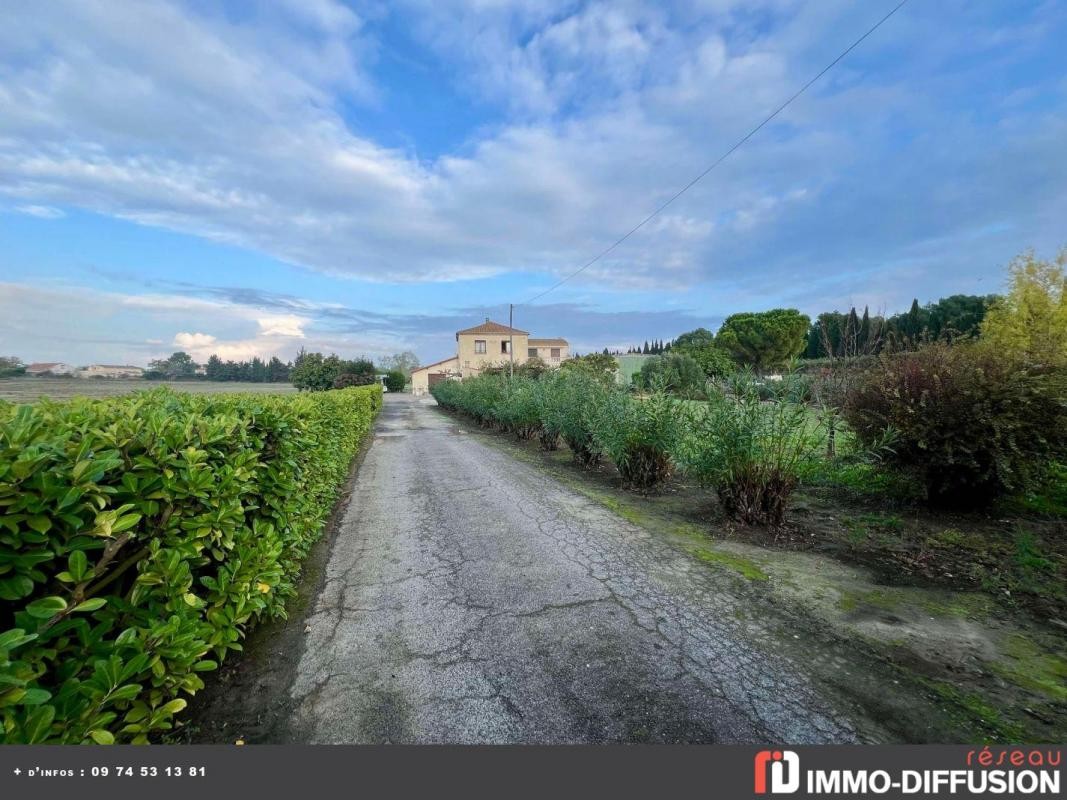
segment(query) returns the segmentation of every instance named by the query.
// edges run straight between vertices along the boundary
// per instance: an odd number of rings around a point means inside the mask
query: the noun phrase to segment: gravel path
[[[770,740],[800,743],[855,741],[859,736],[847,717],[807,679],[803,666],[776,654],[775,636],[736,610],[741,600],[729,591],[731,579],[469,432],[425,400],[389,395],[327,561],[324,587],[308,613],[305,646],[289,689],[286,741],[333,743],[753,742]]]

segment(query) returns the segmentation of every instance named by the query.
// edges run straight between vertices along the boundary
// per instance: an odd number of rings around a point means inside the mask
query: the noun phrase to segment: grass
[[[691,551],[694,556],[705,563],[725,567],[740,574],[747,579],[753,581],[765,581],[769,579],[769,575],[765,572],[753,561],[737,555],[717,550],[711,550],[702,548]]]
[[[0,399],[16,403],[32,403],[44,397],[60,401],[78,397],[98,398],[120,396],[134,392],[166,386],[175,391],[194,394],[244,393],[269,394],[287,394],[297,392],[296,388],[288,383],[264,383],[197,381],[152,381],[140,379],[102,379],[21,377],[0,380]]]

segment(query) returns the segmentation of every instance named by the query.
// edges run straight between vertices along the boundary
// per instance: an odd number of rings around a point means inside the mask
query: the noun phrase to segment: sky
[[[731,313],[791,306],[811,315],[854,305],[890,313],[956,293],[986,294],[1002,289],[1006,263],[1025,248],[1052,256],[1067,238],[1067,5],[1056,0],[912,0],[808,91],[678,201],[601,261],[534,303],[527,302],[611,244],[729,148],[894,6],[897,0],[732,0],[564,2],[550,0],[232,1],[7,0],[0,16],[0,353],[34,361],[143,364],[181,348],[198,358],[292,357],[300,349],[376,358],[411,349],[426,363],[454,354],[454,332],[490,317],[504,323],[514,302],[516,327],[542,337],[564,336],[579,353],[671,337],[699,326],[715,329]]]

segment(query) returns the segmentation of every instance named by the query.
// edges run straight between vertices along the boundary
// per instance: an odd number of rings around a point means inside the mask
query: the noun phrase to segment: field
[[[84,379],[76,378],[15,378],[0,380],[0,399],[18,403],[33,402],[43,397],[59,400],[65,400],[77,396],[94,398],[120,396],[137,391],[167,386],[173,390],[192,394],[225,393],[288,394],[298,391],[290,383],[212,382],[204,381],[168,381]]]

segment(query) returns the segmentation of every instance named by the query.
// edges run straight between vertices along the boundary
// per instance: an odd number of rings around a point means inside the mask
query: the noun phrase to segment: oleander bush
[[[917,351],[882,355],[849,392],[845,405],[845,415],[860,442],[868,445],[891,427],[897,432],[888,463],[916,477],[925,487],[928,501],[937,505],[962,506],[985,505],[1002,494],[1031,491],[1043,480],[1051,464],[1067,455],[1067,375],[1062,368],[1035,366],[982,342],[952,344],[932,343]]]
[[[502,394],[494,407],[493,413],[496,420],[504,430],[515,434],[522,439],[529,439],[538,434],[541,428],[540,411],[540,379],[516,376],[510,379],[502,378],[504,385]]]
[[[720,381],[708,383],[708,402],[691,406],[687,415],[686,432],[677,451],[677,459],[687,473],[715,490],[725,511],[746,524],[780,525],[783,521],[789,498],[797,484],[802,463],[816,453],[822,441],[819,431],[808,424],[805,379],[790,373],[781,381],[761,384],[751,372],[741,371]]]
[[[593,438],[598,448],[612,460],[628,488],[644,491],[656,489],[670,477],[673,468],[672,453],[677,449],[683,429],[681,403],[666,392],[660,385],[643,398],[638,398],[622,390],[610,391],[593,411]]]
[[[156,733],[171,729],[188,696],[203,687],[202,674],[214,670],[260,618],[283,616],[306,553],[323,529],[359,445],[381,404],[380,385],[288,396],[176,394],[164,389],[113,399],[0,406],[0,743],[145,743]]]
[[[562,437],[571,451],[575,461],[581,465],[590,467],[599,464],[601,452],[594,438],[594,423],[596,411],[605,400],[612,389],[595,375],[579,370],[561,370],[557,373],[547,377],[543,383],[540,401],[540,413],[545,437],[554,436]]]

